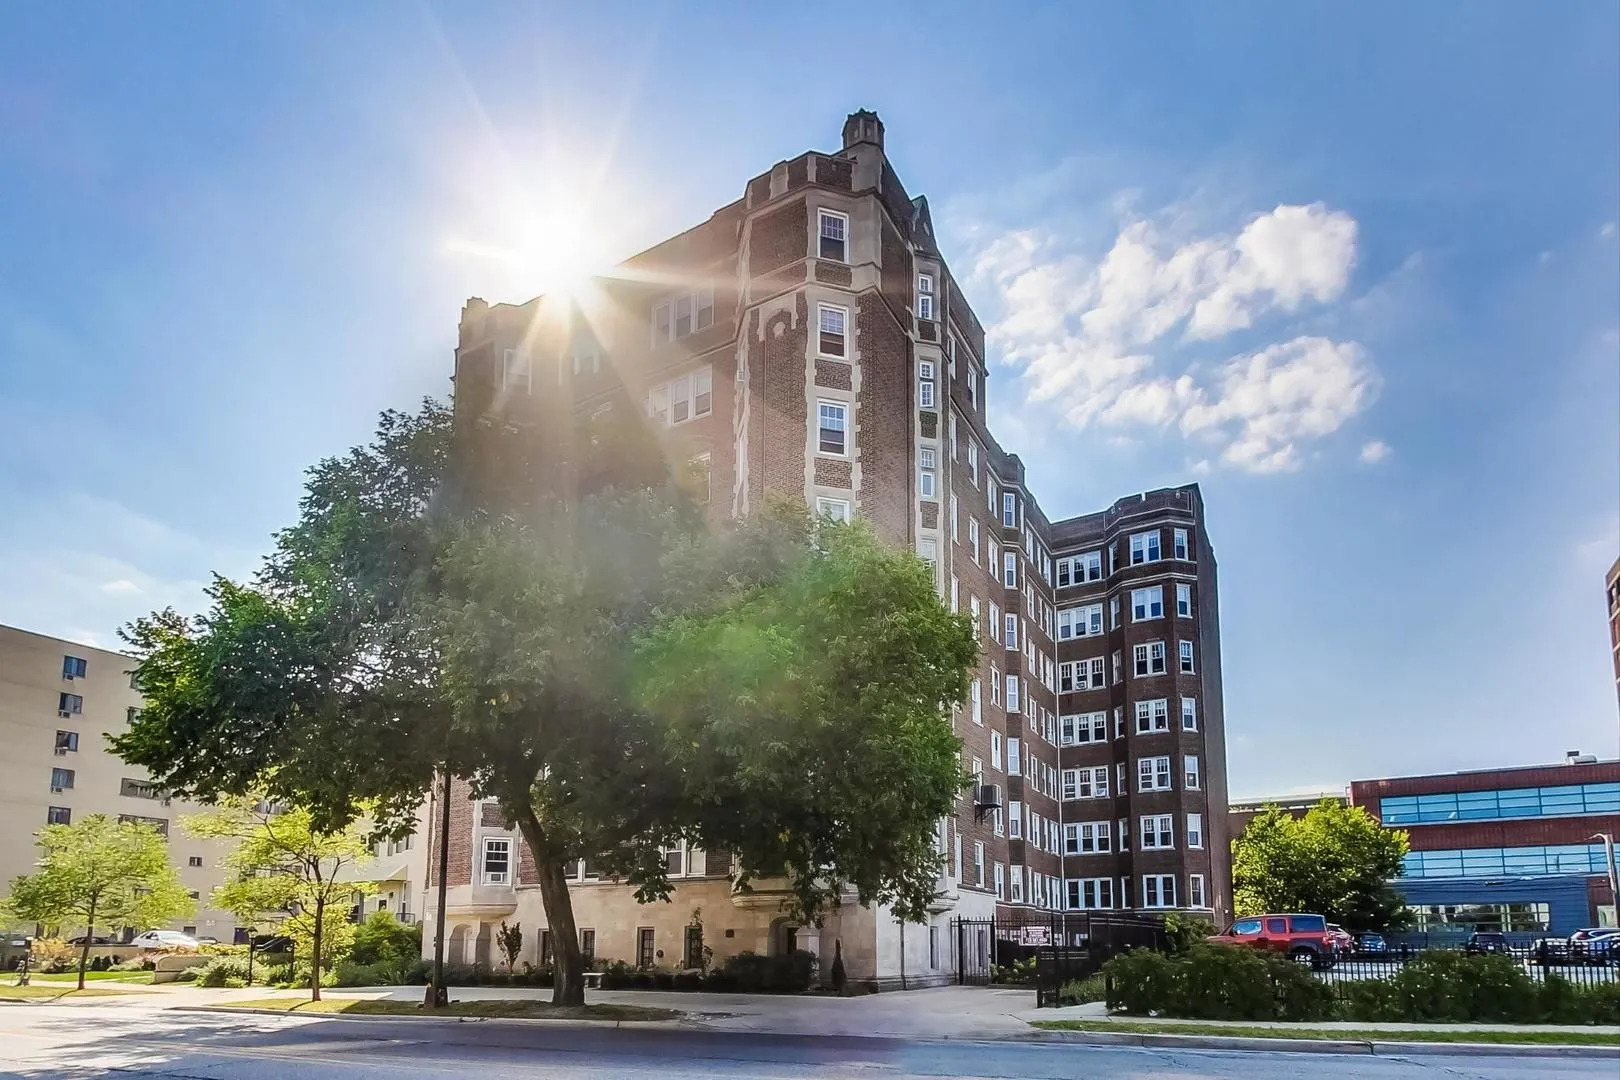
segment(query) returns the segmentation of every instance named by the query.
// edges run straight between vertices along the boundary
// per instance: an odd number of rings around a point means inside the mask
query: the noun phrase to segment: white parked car
[[[151,930],[134,938],[129,944],[142,949],[197,949],[200,943],[195,937],[181,932],[169,930]]]

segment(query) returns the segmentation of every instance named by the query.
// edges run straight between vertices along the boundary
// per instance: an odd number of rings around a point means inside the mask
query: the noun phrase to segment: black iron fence
[[[954,919],[953,928],[957,983],[984,986],[997,977],[1032,983],[1037,991],[1037,1008],[1053,1004],[1059,990],[1067,983],[1095,975],[1109,958],[1136,947],[1167,951],[1170,945],[1162,917],[1130,912],[1019,912],[990,919]]]
[[[1387,942],[1385,949],[1375,952],[1360,952],[1336,957],[1329,963],[1319,959],[1313,966],[1317,976],[1337,988],[1349,983],[1389,978],[1420,957],[1438,952],[1461,953],[1487,953],[1504,956],[1517,965],[1533,980],[1541,981],[1552,975],[1579,985],[1588,986],[1620,980],[1620,949],[1583,948],[1580,943],[1572,944],[1563,939],[1549,938],[1499,944],[1483,949],[1462,944],[1428,945],[1410,939]]]

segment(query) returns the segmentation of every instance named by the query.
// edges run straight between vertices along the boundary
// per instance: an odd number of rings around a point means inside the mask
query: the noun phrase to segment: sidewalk
[[[1290,1029],[1399,1032],[1409,1031],[1559,1033],[1610,1035],[1620,1037],[1620,1026],[1465,1023],[1425,1023],[1334,1021],[1309,1022],[1193,1020],[1109,1014],[1101,1001],[1084,1005],[1031,1011],[1020,1014],[1020,1019],[1031,1021],[1085,1020],[1090,1022],[1141,1023],[1170,1026]]]

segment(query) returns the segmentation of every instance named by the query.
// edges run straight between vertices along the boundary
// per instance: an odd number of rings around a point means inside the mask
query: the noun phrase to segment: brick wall
[[[750,253],[749,274],[754,277],[770,274],[789,263],[807,258],[809,240],[807,208],[802,198],[763,214],[753,222],[750,232]]]
[[[751,445],[751,504],[759,507],[767,491],[802,497],[804,490],[805,451],[808,419],[804,369],[810,316],[805,296],[801,292],[793,297],[793,312],[779,311],[770,314],[763,323],[763,342],[755,342],[751,355],[753,388]]]
[[[855,321],[863,384],[857,409],[858,447],[862,473],[861,512],[872,521],[880,536],[895,544],[909,544],[911,538],[912,472],[910,340],[875,294],[869,291],[857,297]]]

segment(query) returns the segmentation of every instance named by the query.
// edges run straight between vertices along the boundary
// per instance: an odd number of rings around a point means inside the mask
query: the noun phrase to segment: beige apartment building
[[[107,734],[120,730],[141,707],[141,697],[131,684],[129,656],[0,624],[0,829],[0,888],[8,889],[12,879],[32,871],[39,856],[34,834],[46,823],[70,824],[94,813],[148,823],[165,833],[181,882],[199,903],[194,914],[167,927],[230,943],[237,926],[232,914],[208,907],[208,899],[223,877],[219,867],[224,845],[188,836],[179,819],[197,807],[167,797],[149,782],[146,771],[126,765],[108,749]],[[116,928],[97,928],[97,933],[112,936]],[[126,927],[130,936],[151,927]],[[83,928],[62,927],[65,936]]]
[[[1192,911],[1219,922],[1230,912],[1225,739],[1215,558],[1197,485],[1131,495],[1098,512],[1068,518],[1044,512],[1018,458],[989,430],[986,333],[937,242],[926,198],[910,195],[888,158],[880,118],[864,110],[848,116],[839,148],[780,161],[744,184],[740,197],[573,294],[511,304],[469,299],[460,316],[454,378],[455,439],[476,485],[598,484],[617,439],[648,436],[689,476],[717,519],[747,514],[771,498],[796,497],[824,516],[867,519],[881,537],[928,560],[950,609],[970,615],[982,646],[968,701],[950,717],[975,783],[935,834],[944,868],[929,921],[902,927],[888,911],[844,903],[817,929],[796,925],[783,914],[781,892],[732,893],[725,852],[668,851],[673,902],[636,905],[627,887],[598,877],[587,860],[572,867],[575,915],[586,954],[669,968],[691,966],[708,947],[717,961],[744,950],[773,954],[800,946],[828,957],[838,943],[850,979],[877,987],[930,985],[985,962],[989,921],[1072,911]],[[452,961],[490,964],[499,922],[522,921],[527,961],[544,964],[549,943],[532,858],[493,805],[470,803],[461,790],[452,795],[446,912]],[[1074,446],[1073,468],[1085,468],[1084,446]]]

